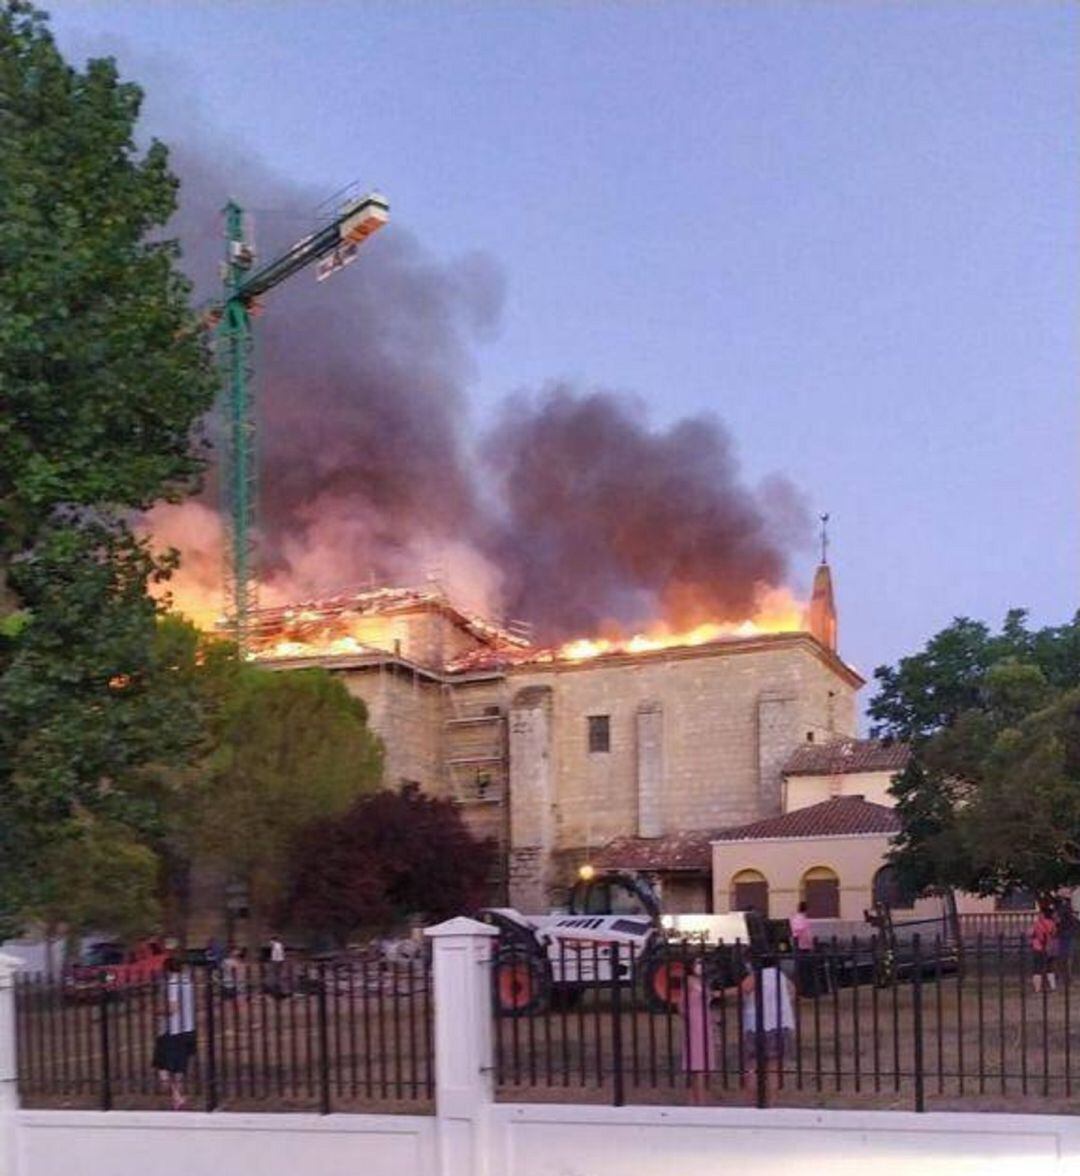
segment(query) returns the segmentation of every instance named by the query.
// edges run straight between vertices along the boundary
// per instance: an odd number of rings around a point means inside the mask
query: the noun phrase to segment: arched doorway
[[[807,916],[812,919],[839,918],[840,910],[838,875],[830,867],[818,866],[807,870],[803,875],[800,888],[802,900],[807,904]]]
[[[729,905],[731,910],[736,911],[752,910],[768,918],[769,894],[768,880],[759,871],[752,869],[745,869],[736,873],[731,880]]]

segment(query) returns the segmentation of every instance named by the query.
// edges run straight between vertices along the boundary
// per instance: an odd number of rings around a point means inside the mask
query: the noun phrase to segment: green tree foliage
[[[240,661],[235,645],[201,633],[186,619],[170,614],[159,618],[152,658],[154,684],[150,696],[163,724],[171,719],[193,736],[187,740],[187,754],[149,762],[127,787],[126,810],[158,857],[164,921],[168,932],[181,938],[186,935],[192,870],[203,840],[202,826],[213,819],[214,757],[224,733],[228,702],[239,688],[242,677],[260,672]]]
[[[954,722],[962,713],[983,708],[987,674],[994,665],[1008,661],[1039,668],[1050,690],[1065,690],[1080,684],[1080,612],[1068,624],[1031,631],[1026,626],[1026,610],[1016,609],[1007,614],[1001,633],[994,635],[986,624],[961,617],[929,640],[923,651],[900,660],[896,667],[880,666],[873,673],[879,688],[868,709],[877,737],[919,742]]]
[[[438,919],[473,910],[483,902],[495,853],[494,842],[473,838],[452,801],[424,795],[414,784],[397,791],[384,790],[358,801],[342,816],[309,824],[295,841],[291,884],[282,909],[284,922],[326,935],[343,946],[356,932],[393,929],[411,914]]]
[[[92,61],[80,72],[62,60],[41,14],[20,0],[0,1],[0,777],[0,929],[26,901],[35,860],[77,807],[120,816],[128,780],[148,759],[180,754],[194,733],[175,720],[161,725],[161,708],[152,697],[155,612],[146,584],[169,574],[171,559],[155,559],[130,530],[130,518],[160,498],[175,498],[189,488],[201,464],[191,445],[192,427],[212,404],[215,381],[206,345],[189,308],[187,284],[176,267],[176,243],[153,238],[174,211],[177,187],[160,142],[139,153],[133,140],[142,92],[119,79],[111,60]]]
[[[916,891],[948,886],[984,894],[1000,894],[1013,887],[1043,892],[1080,882],[1080,615],[1067,625],[1030,631],[1022,610],[1010,612],[999,635],[981,623],[960,619],[930,640],[922,652],[875,673],[881,688],[869,708],[881,734],[911,741],[913,759],[892,785],[903,827],[891,855],[905,883]]]
[[[207,766],[209,786],[198,824],[199,846],[221,861],[231,876],[245,884],[256,937],[280,901],[289,876],[290,850],[299,830],[317,820],[341,814],[363,794],[379,786],[382,770],[381,744],[368,728],[365,704],[349,694],[341,681],[320,669],[280,672],[243,667],[222,701],[215,724],[214,748]]]
[[[128,826],[80,812],[69,824],[62,836],[51,842],[39,863],[33,914],[45,927],[48,940],[59,932],[71,940],[91,932],[101,932],[127,940],[147,935],[155,929],[161,916],[158,899],[158,860],[151,849],[133,836]]]

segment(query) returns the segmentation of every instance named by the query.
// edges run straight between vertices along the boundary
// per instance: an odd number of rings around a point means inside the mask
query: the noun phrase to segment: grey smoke
[[[257,324],[261,553],[265,574],[301,596],[345,589],[376,579],[416,582],[446,549],[475,558],[473,569],[494,570],[501,611],[533,623],[540,638],[551,639],[661,616],[680,625],[711,619],[742,619],[752,612],[756,585],[783,583],[791,550],[802,547],[809,533],[807,513],[796,491],[780,478],[754,489],[741,480],[730,436],[716,419],[704,415],[654,430],[636,401],[612,391],[584,391],[561,385],[508,398],[493,424],[477,438],[471,430],[467,392],[476,340],[496,327],[503,296],[503,279],[494,263],[476,254],[453,264],[437,263],[399,222],[394,222],[365,246],[355,265],[321,285],[305,274],[272,293]],[[310,222],[258,209],[311,211],[321,195],[285,182],[252,160],[229,172],[220,161],[237,155],[179,147],[172,162],[183,183],[175,228],[201,296],[213,295],[222,247],[220,209],[228,193],[255,210],[254,220],[263,257],[309,230]]]

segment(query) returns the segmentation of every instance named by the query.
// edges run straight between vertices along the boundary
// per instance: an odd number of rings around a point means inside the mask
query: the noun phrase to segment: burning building
[[[836,618],[828,566],[820,565],[807,615],[774,599],[755,624],[700,626],[686,633],[659,631],[628,638],[537,646],[523,629],[498,625],[456,607],[439,588],[387,588],[261,611],[253,637],[255,655],[270,668],[321,666],[335,672],[367,706],[372,727],[385,742],[387,784],[414,781],[431,793],[456,798],[473,832],[496,839],[501,849],[497,898],[527,911],[545,910],[560,898],[579,867],[615,839],[666,845],[672,838],[761,820],[781,813],[783,765],[799,746],[855,736],[855,695],[863,681],[836,653]],[[654,863],[671,908],[704,909],[710,901],[709,878]]]

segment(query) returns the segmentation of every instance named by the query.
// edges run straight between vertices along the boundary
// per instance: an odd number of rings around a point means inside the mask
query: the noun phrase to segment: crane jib
[[[344,244],[357,244],[387,222],[388,206],[384,201],[368,197],[358,204],[348,207],[332,222],[316,232],[300,240],[279,258],[260,269],[238,285],[238,295],[246,301],[265,293],[308,265],[329,255]]]

